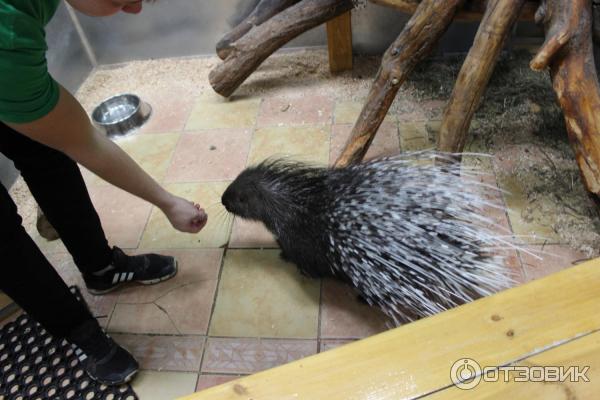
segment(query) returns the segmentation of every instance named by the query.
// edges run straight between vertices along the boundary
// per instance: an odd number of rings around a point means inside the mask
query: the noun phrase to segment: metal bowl
[[[133,94],[120,94],[105,100],[95,108],[92,114],[92,119],[97,127],[110,137],[127,135],[143,125],[149,118],[151,114],[151,107],[137,96]]]

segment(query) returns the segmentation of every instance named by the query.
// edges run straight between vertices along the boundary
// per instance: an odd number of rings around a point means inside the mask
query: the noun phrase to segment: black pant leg
[[[98,216],[93,206],[83,179],[76,163],[64,154],[28,138],[0,122],[0,151],[14,162],[16,168],[20,171],[30,190],[49,221],[57,231],[81,272],[86,273],[97,271],[106,267],[111,261],[111,250],[108,244]]]
[[[17,209],[4,186],[0,184],[0,275],[0,288],[55,337],[67,337],[73,329],[84,322],[93,318],[85,306],[72,295],[64,282],[21,225],[22,219],[17,213]]]

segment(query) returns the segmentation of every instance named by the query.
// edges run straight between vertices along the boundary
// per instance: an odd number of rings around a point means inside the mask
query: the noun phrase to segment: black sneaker
[[[118,385],[129,382],[138,371],[139,367],[137,362],[131,354],[114,342],[114,340],[107,335],[95,320],[89,320],[74,330],[68,338],[75,350],[75,353],[83,367],[89,376],[94,380],[107,385]]]
[[[124,284],[130,282],[135,282],[146,285],[155,284],[169,279],[176,275],[177,271],[177,263],[174,257],[151,254],[145,254],[133,256],[127,256],[119,247],[114,247],[113,252],[112,261],[110,265],[102,270],[92,274],[84,274],[83,277],[89,292],[94,295],[101,295],[112,291]]]

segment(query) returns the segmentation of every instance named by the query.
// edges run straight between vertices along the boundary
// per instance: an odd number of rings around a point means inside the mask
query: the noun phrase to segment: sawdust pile
[[[518,52],[503,57],[495,71],[482,103],[475,116],[477,126],[471,129],[470,143],[477,142],[477,148],[495,155],[494,168],[499,181],[509,179],[518,182],[526,197],[526,203],[521,212],[522,220],[539,225],[548,225],[557,235],[562,243],[567,243],[590,256],[600,255],[600,223],[599,208],[585,190],[568,138],[562,113],[556,102],[549,75],[532,71],[528,65],[532,55],[527,52]],[[450,95],[463,58],[456,57],[423,63],[407,83],[420,102],[431,100],[447,100]],[[436,119],[444,109],[439,108],[428,116]]]

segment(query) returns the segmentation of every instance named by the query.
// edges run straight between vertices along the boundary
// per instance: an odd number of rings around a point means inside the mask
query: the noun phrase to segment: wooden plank
[[[459,11],[455,19],[462,21],[480,21],[487,6],[488,0],[473,0],[465,3],[462,10]],[[408,14],[413,14],[422,0],[369,0],[376,4],[393,8]],[[530,0],[526,2],[520,15],[520,20],[533,21],[535,13],[539,5],[539,1],[534,0]]]
[[[578,378],[576,382],[565,381],[567,382],[515,382],[516,374],[507,374],[509,382],[505,382],[504,375],[499,375],[501,379],[495,382],[482,382],[472,389],[468,390],[462,390],[456,387],[452,387],[427,397],[426,400],[457,400],[498,399],[541,399],[545,400],[586,399],[596,399],[600,391],[600,331],[513,364],[517,366],[573,367],[590,368],[584,373],[589,382]],[[533,377],[541,376],[538,374]]]
[[[352,69],[353,63],[352,37],[351,20],[351,12],[347,12],[328,21],[326,25],[327,29],[329,59],[330,71],[333,73],[340,72]]]
[[[451,386],[450,369],[455,361],[467,357],[477,360],[482,365],[505,365],[535,355],[540,351],[600,329],[600,258],[530,283],[483,299],[346,346],[247,377],[186,397],[187,400],[220,400],[231,399],[276,400],[289,399],[400,400],[427,396]]]

